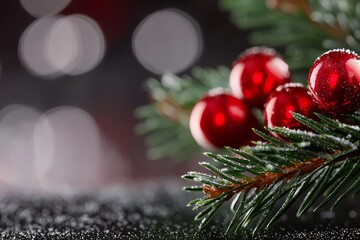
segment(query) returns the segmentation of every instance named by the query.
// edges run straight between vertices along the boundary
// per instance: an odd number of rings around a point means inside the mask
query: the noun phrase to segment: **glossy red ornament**
[[[251,107],[255,107],[262,108],[269,94],[280,85],[290,82],[291,76],[289,67],[276,51],[270,48],[260,47],[254,47],[249,49],[242,54],[240,56],[233,66],[230,75],[230,88],[235,96],[246,101]]]
[[[193,136],[199,145],[207,149],[213,149],[227,146],[234,147],[239,147],[250,142],[254,135],[251,128],[257,126],[257,121],[248,107],[243,100],[241,100],[219,89],[214,89],[196,103],[191,113],[190,120],[190,129]]]
[[[313,99],[321,109],[328,113],[335,114],[354,112],[360,108],[360,57],[354,53],[348,50],[336,49],[327,52],[320,56],[314,63],[309,73],[308,82],[309,88]]]
[[[292,112],[296,112],[308,117],[314,117],[313,112],[317,112],[317,106],[313,101],[309,92],[302,84],[296,83],[290,83],[278,87],[269,97],[265,105],[264,115],[266,127],[285,127],[293,129],[306,129],[306,127],[292,117]],[[278,137],[275,133],[274,135]]]

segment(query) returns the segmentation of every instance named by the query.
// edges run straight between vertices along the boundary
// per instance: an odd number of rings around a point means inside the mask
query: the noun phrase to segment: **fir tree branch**
[[[274,183],[280,181],[293,178],[295,174],[305,175],[314,171],[325,163],[325,160],[321,158],[317,158],[299,163],[295,163],[290,167],[287,166],[282,168],[280,172],[265,172],[258,176],[251,178],[245,179],[237,183],[233,183],[228,186],[228,188],[220,188],[212,186],[207,185],[203,186],[203,191],[207,196],[209,198],[213,198],[219,196],[230,189],[232,193],[228,194],[230,198],[235,194],[253,188],[257,190]]]
[[[228,88],[229,71],[228,67],[220,66],[215,69],[205,69],[197,67],[192,70],[191,75],[187,75],[180,77],[170,74],[164,75],[160,81],[156,79],[148,79],[145,84],[150,96],[152,102],[135,110],[135,115],[140,121],[136,128],[137,133],[145,136],[145,143],[148,149],[147,154],[150,159],[158,159],[166,157],[171,157],[177,160],[191,159],[191,156],[200,152],[200,148],[191,135],[188,124],[189,118],[193,105],[206,93],[211,89],[217,87]]]
[[[239,28],[251,31],[248,38],[251,45],[263,45],[276,48],[283,51],[284,56],[291,69],[295,72],[294,77],[295,81],[305,83],[307,76],[307,71],[316,58],[324,52],[331,49],[338,48],[352,49],[355,51],[360,51],[360,36],[358,33],[360,22],[359,18],[360,12],[360,2],[356,0],[340,0],[336,1],[318,0],[279,0],[275,1],[265,0],[220,0],[219,3],[222,10],[230,12],[230,20],[234,22]],[[274,2],[273,7],[268,4],[269,2]]]
[[[232,205],[233,218],[228,227],[228,232],[239,232],[253,226],[253,233],[268,227],[290,208],[293,203],[307,192],[299,206],[297,216],[301,216],[313,206],[317,210],[333,200],[333,208],[353,191],[358,192],[360,187],[360,137],[359,114],[347,115],[347,118],[335,119],[319,114],[319,120],[315,121],[294,112],[294,117],[299,121],[310,128],[312,132],[300,130],[293,130],[285,128],[274,128],[269,130],[286,137],[289,141],[283,142],[276,139],[271,136],[257,130],[255,131],[267,141],[265,142],[257,142],[255,146],[247,146],[240,149],[227,148],[233,155],[205,153],[216,162],[216,166],[209,163],[200,164],[215,175],[211,175],[194,172],[186,174],[183,178],[204,184],[200,186],[190,188],[190,190],[203,191],[205,196],[188,203],[196,209],[205,209],[197,215],[196,220],[202,220],[201,227],[211,219],[222,204],[228,200],[234,198]],[[350,119],[357,119],[352,124]]]
[[[288,15],[300,14],[303,15],[308,22],[314,24],[320,30],[333,38],[341,40],[345,40],[347,33],[337,24],[333,24],[331,25],[321,21],[316,21],[313,17],[314,12],[316,11],[313,5],[316,5],[316,3],[311,3],[307,0],[298,0],[292,1],[284,0],[280,0],[277,4],[273,6],[274,10],[280,11]],[[272,1],[267,1],[270,2]]]

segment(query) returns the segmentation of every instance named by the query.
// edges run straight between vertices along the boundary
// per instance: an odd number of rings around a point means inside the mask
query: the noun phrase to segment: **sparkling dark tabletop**
[[[224,206],[223,209],[205,229],[199,231],[198,223],[193,221],[195,214],[191,209],[186,207],[186,203],[196,196],[183,192],[179,183],[175,181],[164,181],[113,187],[94,192],[66,193],[62,194],[2,195],[0,199],[0,225],[1,239],[241,239],[245,236],[224,235],[226,224],[231,216],[228,206]],[[349,198],[332,213],[326,208],[322,211],[314,213],[310,212],[306,216],[299,219],[295,217],[295,209],[292,209],[267,231],[260,232],[254,239],[360,239],[360,221],[357,220],[360,213],[360,208],[356,199]]]

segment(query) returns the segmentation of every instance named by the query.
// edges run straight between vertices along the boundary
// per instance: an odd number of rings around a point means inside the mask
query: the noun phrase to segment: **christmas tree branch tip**
[[[277,128],[269,129],[291,140],[283,141],[258,130],[254,130],[267,142],[260,142],[253,146],[246,146],[239,149],[233,148],[227,148],[230,154],[216,154],[209,152],[203,153],[216,163],[204,162],[200,163],[209,173],[190,172],[182,177],[201,184],[200,185],[183,188],[187,191],[202,191],[205,195],[192,201],[187,205],[201,211],[194,219],[201,222],[200,227],[205,226],[216,213],[222,204],[231,199],[233,201],[231,205],[233,217],[226,231],[238,233],[252,229],[254,234],[263,229],[267,228],[284,214],[293,204],[296,200],[302,198],[301,204],[298,208],[297,216],[304,215],[312,206],[316,211],[332,201],[332,208],[339,204],[349,193],[360,192],[360,151],[358,147],[360,138],[359,115],[355,113],[342,116],[337,119],[321,114],[317,114],[320,118],[316,121],[294,112],[293,116],[310,129],[306,130],[293,130],[286,128]],[[327,143],[333,143],[330,147]],[[325,135],[324,129],[328,130]],[[311,141],[312,137],[317,140]]]

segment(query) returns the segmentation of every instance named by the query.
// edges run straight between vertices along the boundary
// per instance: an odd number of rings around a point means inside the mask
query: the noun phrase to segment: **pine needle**
[[[360,152],[359,148],[360,138],[358,125],[349,124],[350,119],[358,118],[356,114],[349,115],[336,119],[323,115],[319,115],[319,120],[315,121],[299,114],[294,113],[295,118],[316,132],[311,132],[281,128],[269,129],[292,140],[287,142],[280,141],[265,133],[255,130],[257,134],[263,137],[267,142],[258,143],[254,146],[247,146],[239,149],[227,148],[233,155],[205,153],[205,155],[214,160],[216,165],[209,162],[204,162],[200,164],[214,175],[210,175],[196,172],[189,172],[184,178],[203,184],[202,189],[205,195],[195,209],[200,211],[196,218],[202,220],[201,228],[208,223],[223,203],[234,198],[231,207],[234,215],[226,232],[237,232],[252,228],[253,234],[269,226],[283,215],[293,204],[296,200],[303,198],[297,212],[298,217],[312,209],[316,211],[332,201],[332,209],[336,206],[347,196],[351,193],[356,193],[360,191]],[[299,144],[311,138],[316,139],[308,144]],[[225,173],[223,169],[234,169]],[[323,129],[333,129],[325,133]],[[196,186],[194,189],[199,190]]]

